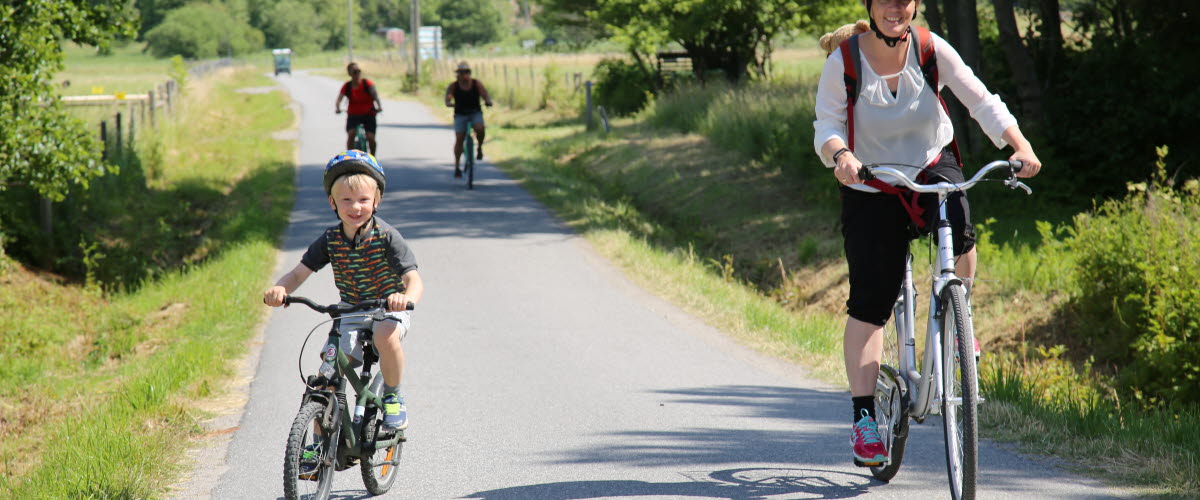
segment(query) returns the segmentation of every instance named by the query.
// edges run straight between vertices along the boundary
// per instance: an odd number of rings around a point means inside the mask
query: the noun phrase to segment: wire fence
[[[66,106],[97,106],[117,109],[110,115],[106,115],[98,122],[98,135],[101,145],[101,159],[106,162],[121,156],[133,148],[140,129],[153,129],[162,121],[173,115],[181,93],[181,88],[175,79],[168,79],[142,94],[115,93],[110,95],[90,95],[64,96],[59,99]],[[204,79],[219,70],[233,65],[233,59],[225,58],[197,63],[189,67],[186,74],[188,79]],[[44,233],[48,235],[52,233],[53,223],[53,207],[49,199],[41,198],[39,202],[39,222]]]

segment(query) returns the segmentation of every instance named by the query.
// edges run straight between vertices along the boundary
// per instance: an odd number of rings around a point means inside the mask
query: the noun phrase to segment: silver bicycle
[[[917,184],[898,170],[883,165],[909,166],[893,164],[865,165],[859,176],[865,181],[882,175],[898,180],[902,186],[919,193],[936,193],[938,197],[938,216],[935,223],[938,241],[928,316],[923,362],[918,372],[914,332],[916,293],[912,275],[912,253],[907,254],[903,285],[894,305],[893,320],[884,332],[884,346],[875,395],[876,413],[880,436],[889,453],[889,461],[871,467],[873,476],[884,481],[892,480],[900,467],[908,434],[909,417],[921,424],[928,415],[940,413],[943,421],[948,474],[953,499],[959,500],[975,498],[978,463],[977,404],[983,401],[979,394],[972,319],[965,284],[955,273],[951,226],[947,216],[945,200],[950,193],[968,190],[994,170],[1004,170],[1010,175],[1002,182],[1010,188],[1032,193],[1031,189],[1014,176],[1022,167],[1021,161],[995,161],[985,166],[970,179],[962,183]]]

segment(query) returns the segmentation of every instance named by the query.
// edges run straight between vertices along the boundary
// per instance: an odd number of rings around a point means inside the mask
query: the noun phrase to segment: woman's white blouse
[[[872,69],[866,57],[861,55],[860,95],[855,105],[855,135],[854,154],[863,163],[897,163],[920,166],[929,165],[942,149],[952,141],[954,132],[952,122],[940,105],[936,94],[926,85],[915,53],[911,47],[906,50],[906,62],[899,75],[897,94],[893,96],[884,79]],[[997,95],[990,93],[952,47],[937,35],[933,34],[941,87],[948,86],[998,148],[1004,148],[1003,131],[1018,122]],[[836,137],[849,144],[847,125],[847,97],[843,76],[844,70],[842,52],[836,49],[826,60],[816,94],[814,148],[827,167],[835,166],[831,159],[822,154],[822,145]],[[859,184],[850,187],[863,191],[878,192],[874,188]],[[909,176],[915,179],[917,171],[913,169]]]

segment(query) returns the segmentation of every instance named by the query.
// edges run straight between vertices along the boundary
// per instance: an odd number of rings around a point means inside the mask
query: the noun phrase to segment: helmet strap
[[[900,37],[890,37],[883,34],[878,28],[873,18],[870,18],[870,27],[875,34],[877,38],[881,39],[889,48],[893,48],[897,46],[899,42],[907,40],[909,35],[910,30],[906,30]]]

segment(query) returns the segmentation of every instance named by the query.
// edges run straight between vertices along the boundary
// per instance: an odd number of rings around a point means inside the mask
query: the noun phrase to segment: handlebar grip
[[[1014,173],[1020,172],[1024,168],[1024,163],[1019,160],[1011,160],[1008,162],[1010,167]]]
[[[861,167],[858,172],[858,177],[864,182],[877,179],[877,178],[871,170],[867,167]]]
[[[414,303],[410,301],[406,305],[406,310],[411,311],[415,310],[415,303]]]

